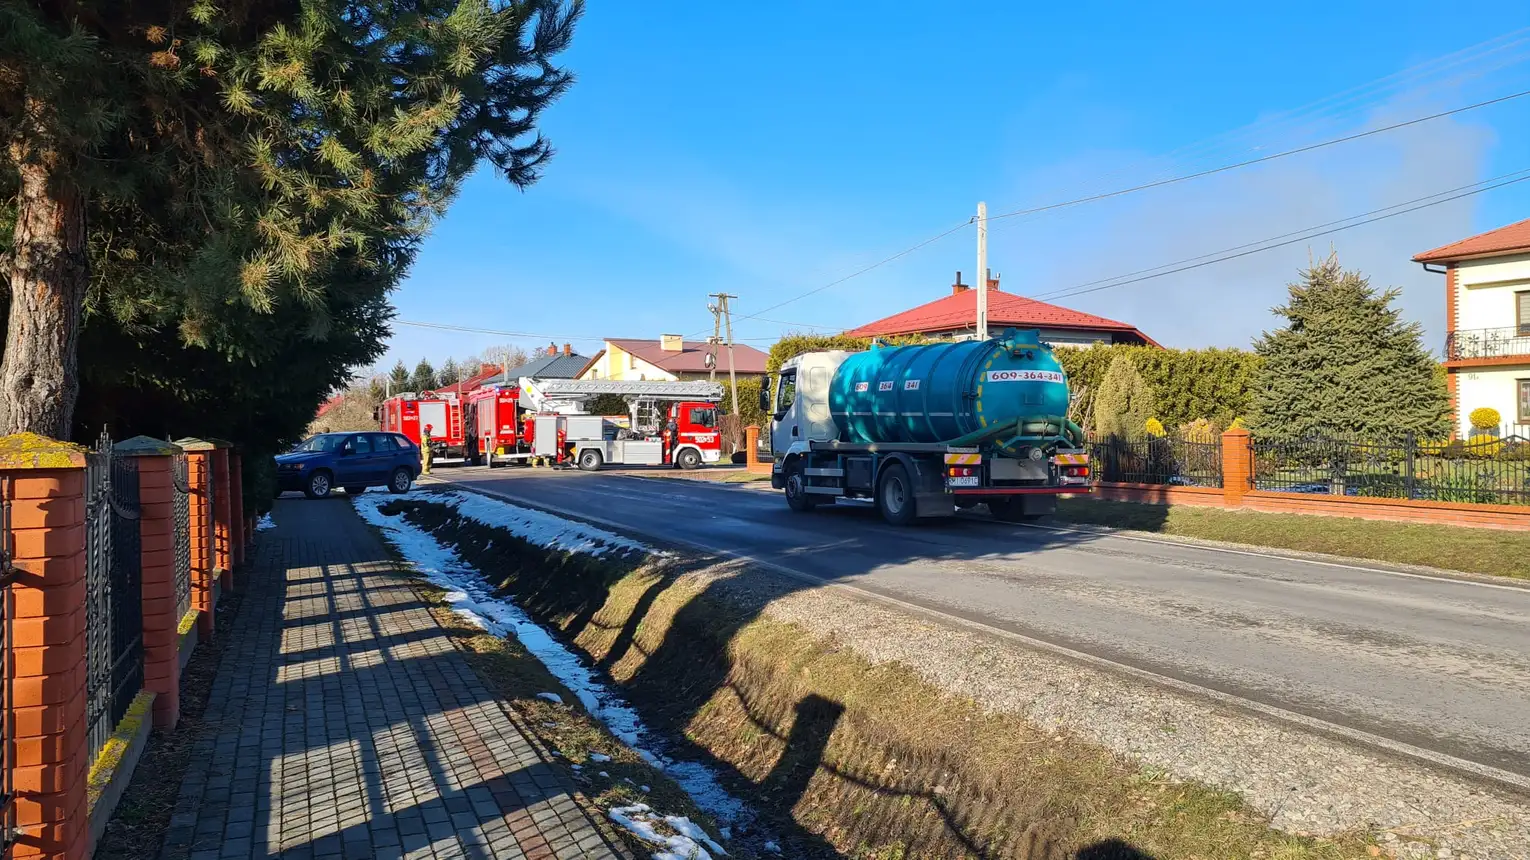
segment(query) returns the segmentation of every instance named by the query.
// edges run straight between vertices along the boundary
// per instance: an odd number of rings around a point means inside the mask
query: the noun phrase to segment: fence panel
[[[87,454],[86,481],[87,579],[87,723],[88,753],[93,756],[100,752],[143,684],[141,553],[137,461],[133,457],[115,456],[110,437],[104,431],[94,450]]]
[[[1485,432],[1465,440],[1427,442],[1407,434],[1396,440],[1363,440],[1334,436],[1291,439],[1254,438],[1255,489],[1284,492],[1488,504],[1530,504],[1530,434],[1519,432],[1530,428],[1505,427],[1494,433]]]
[[[1222,484],[1221,446],[1219,440],[1187,440],[1176,436],[1098,437],[1091,435],[1087,442],[1096,479],[1114,482],[1221,488]]]
[[[190,516],[192,497],[189,481],[189,461],[184,451],[174,454],[171,459],[172,491],[172,504],[174,527],[175,592],[177,600],[176,618],[178,623],[191,608],[191,541]]]

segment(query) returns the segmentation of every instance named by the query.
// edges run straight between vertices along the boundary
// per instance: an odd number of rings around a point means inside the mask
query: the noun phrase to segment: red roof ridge
[[[1156,342],[1133,325],[992,288],[989,292],[989,320],[992,325],[1026,328],[1081,329],[1102,329],[1134,334],[1145,343],[1157,346]],[[939,298],[913,308],[863,325],[845,332],[852,336],[896,335],[960,326],[965,323],[975,322],[975,290],[967,290]]]
[[[1530,251],[1530,218],[1475,235],[1415,255],[1412,260],[1419,263],[1460,259],[1471,257],[1506,253],[1518,251]]]

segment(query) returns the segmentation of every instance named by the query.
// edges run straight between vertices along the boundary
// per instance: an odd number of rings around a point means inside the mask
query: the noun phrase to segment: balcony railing
[[[1511,357],[1530,357],[1530,323],[1525,325],[1496,328],[1450,331],[1447,336],[1445,353],[1448,360],[1462,360]]]

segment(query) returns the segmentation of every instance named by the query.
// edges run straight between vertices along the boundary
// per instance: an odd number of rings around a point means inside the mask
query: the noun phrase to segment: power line
[[[553,334],[517,331],[512,331],[439,323],[394,319],[393,324],[430,329],[520,338],[529,338],[589,342],[603,342],[605,338],[592,336],[578,336],[563,334]]]
[[[1328,223],[1332,224],[1355,221],[1328,229],[1322,229],[1325,225],[1298,232],[1302,234],[1298,238],[1269,243],[1294,234],[1290,233],[1257,242],[1250,243],[1189,259],[1200,260],[1206,256],[1215,258],[1156,272],[1153,268],[1140,271],[1155,272],[1138,277],[1122,276],[1102,280],[1110,282],[1096,287],[1102,281],[1094,281],[1042,294],[1035,298],[1041,299],[1063,298],[1110,289],[1199,268],[1294,244],[1394,217],[1500,188],[1530,179],[1530,168],[1485,181],[1496,183],[1460,193],[1441,192],[1450,195],[1442,198],[1438,195],[1418,199],[1431,201],[1411,206],[1407,203],[1374,211],[1388,213],[1367,217],[1363,215]],[[1260,245],[1254,249],[1232,253],[1252,245]],[[1171,263],[1166,266],[1177,266]]]
[[[1083,283],[1071,287],[1040,294],[1034,298],[1046,298],[1062,292],[1111,282],[1240,250],[1341,224],[1462,191],[1524,174],[1530,173],[1530,168],[1520,170],[1377,209],[1264,239],[1131,272],[1120,275]]]
[[[990,221],[1038,213],[1126,195],[1243,168],[1364,138],[1509,101],[1530,95],[1530,89],[1516,93],[1389,125],[1222,166],[1116,190],[1046,205],[987,216]]]

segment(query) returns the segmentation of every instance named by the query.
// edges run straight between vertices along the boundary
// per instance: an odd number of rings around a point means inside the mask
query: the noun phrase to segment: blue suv
[[[381,432],[338,432],[318,434],[305,440],[288,453],[275,457],[277,469],[277,493],[300,490],[310,499],[325,498],[336,485],[350,494],[360,494],[370,487],[384,486],[394,493],[406,493],[420,470],[420,450],[404,435]]]

